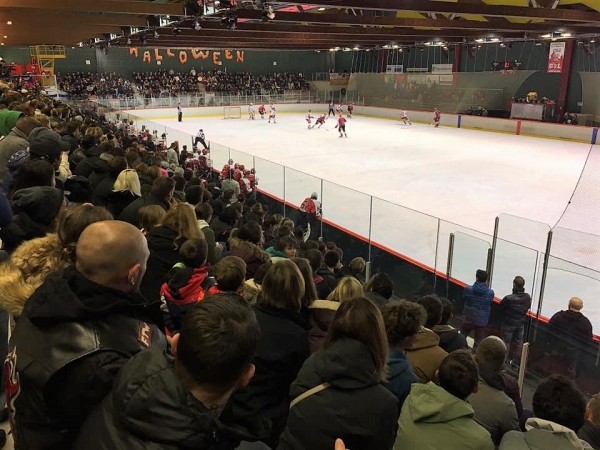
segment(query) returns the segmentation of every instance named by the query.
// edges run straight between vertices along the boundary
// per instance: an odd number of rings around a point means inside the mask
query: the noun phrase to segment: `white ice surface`
[[[221,168],[229,157],[250,167],[254,164],[261,189],[296,205],[313,191],[318,192],[323,202],[324,218],[441,272],[446,272],[449,234],[456,233],[452,277],[468,283],[472,282],[476,269],[485,267],[487,249],[491,247],[495,217],[501,215],[499,236],[492,287],[500,297],[510,292],[513,276],[525,276],[529,292],[533,291],[536,307],[547,231],[558,221],[576,185],[589,150],[588,144],[441,127],[436,129],[426,124],[402,125],[393,121],[360,117],[351,118],[346,125],[348,138],[339,138],[333,117],[320,129],[308,130],[302,113],[279,115],[277,124],[268,124],[266,120],[226,120],[214,118],[185,118],[181,124],[174,120],[161,120],[159,125],[144,119],[137,122],[169,133],[168,140],[190,145],[192,136],[202,127],[211,145],[211,155],[215,167]],[[578,295],[587,303],[583,311],[600,331],[600,305],[593,305],[600,296],[600,281],[577,274],[578,268],[561,263],[550,263],[545,293],[542,314],[547,317],[566,306],[569,298]],[[571,261],[582,262],[578,255],[600,254],[600,248],[586,248],[585,242],[575,246]]]

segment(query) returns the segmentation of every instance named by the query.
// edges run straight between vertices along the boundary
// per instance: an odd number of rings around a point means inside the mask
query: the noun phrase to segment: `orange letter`
[[[143,62],[146,62],[151,63],[151,56],[150,51],[145,51],[143,55]]]
[[[167,56],[171,58],[175,56],[175,55],[171,50],[169,47],[167,50]]]
[[[232,51],[230,50],[225,50],[225,55],[226,59],[230,60],[233,59]]]
[[[138,48],[131,47],[129,50],[129,54],[131,55],[135,55],[136,59],[137,58],[139,57]]]
[[[187,52],[186,52],[182,50],[179,53],[179,59],[181,64],[186,64],[188,59],[188,57]]]
[[[192,55],[192,57],[197,60],[198,58],[207,59],[209,56],[209,51],[203,51],[197,48],[193,48],[191,49]]]
[[[236,62],[244,62],[244,51],[236,51]]]
[[[221,52],[215,51],[213,53],[213,64],[216,65],[222,65],[222,61],[219,60],[219,59]]]
[[[159,51],[160,50],[155,48],[154,51],[154,53],[156,61],[162,61],[163,59],[162,55],[160,55]]]

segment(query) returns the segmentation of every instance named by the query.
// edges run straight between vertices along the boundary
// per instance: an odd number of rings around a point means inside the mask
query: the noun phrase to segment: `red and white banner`
[[[548,73],[562,73],[565,51],[565,47],[566,43],[564,42],[551,42],[550,46],[547,70]]]

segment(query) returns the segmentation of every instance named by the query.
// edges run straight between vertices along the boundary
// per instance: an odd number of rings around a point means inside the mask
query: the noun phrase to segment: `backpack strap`
[[[294,399],[290,404],[290,409],[302,401],[309,397],[326,389],[330,387],[330,384],[326,382],[319,385],[305,392]]]

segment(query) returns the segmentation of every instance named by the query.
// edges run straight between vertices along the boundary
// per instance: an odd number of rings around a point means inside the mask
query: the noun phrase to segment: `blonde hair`
[[[49,118],[46,114],[38,113],[35,114],[35,119],[37,119],[40,123],[42,127],[50,128],[50,123]]]
[[[99,127],[91,127],[87,129],[85,133],[86,136],[90,135],[95,137],[99,139],[100,138],[103,136],[103,133],[101,128]]]
[[[113,186],[113,191],[129,191],[133,192],[136,196],[141,196],[141,186],[137,172],[133,169],[126,169],[121,171],[116,180]]]
[[[175,247],[177,250],[186,240],[194,238],[200,238],[204,239],[204,235],[198,226],[194,210],[189,204],[181,203],[170,208],[166,215],[164,216],[159,225],[172,229],[178,233],[174,241]]]
[[[353,298],[360,297],[364,297],[364,291],[363,287],[360,282],[353,277],[348,277],[348,276],[340,279],[336,287],[327,298],[327,300],[334,301],[342,303],[342,302]]]

